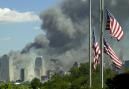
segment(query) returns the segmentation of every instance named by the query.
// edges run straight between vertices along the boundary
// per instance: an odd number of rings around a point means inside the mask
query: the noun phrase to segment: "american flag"
[[[101,50],[100,52],[100,48],[98,42],[95,41],[95,37],[94,32],[93,30],[93,47],[92,45],[94,57],[94,61],[93,66],[95,70],[97,66],[98,63],[99,65],[100,61],[100,59],[99,61]]]
[[[112,61],[115,65],[117,68],[121,69],[123,63],[122,62],[118,57],[111,47],[110,46],[105,40],[104,38],[104,52],[108,55],[109,55],[112,60]]]
[[[106,9],[107,13],[107,18],[106,29],[109,30],[110,30],[111,37],[112,36],[114,37],[117,38],[118,41],[122,38],[124,34],[122,29],[118,22],[112,14],[107,10]]]

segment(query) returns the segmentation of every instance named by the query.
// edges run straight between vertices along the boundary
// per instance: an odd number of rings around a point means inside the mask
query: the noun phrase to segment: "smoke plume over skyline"
[[[61,66],[65,69],[63,70],[68,70],[73,64],[75,61],[80,62],[84,62],[88,61],[88,42],[89,36],[88,32],[89,26],[89,4],[88,0],[65,0],[60,3],[60,4],[41,13],[40,18],[42,22],[41,27],[42,29],[45,33],[45,35],[41,34],[36,37],[33,42],[30,43],[25,46],[22,51],[17,54],[17,53],[10,52],[9,56],[13,59],[14,63],[14,67],[15,65],[17,67],[21,65],[21,67],[27,63],[31,62],[34,58],[34,56],[35,56],[39,55],[44,57],[48,64],[46,65],[49,70],[51,66],[49,64],[50,59],[59,59]],[[125,27],[127,22],[129,22],[129,21],[126,20],[129,19],[129,14],[127,10],[128,10],[129,1],[127,0],[105,0],[105,8],[109,8],[116,18],[120,23],[122,25],[124,29],[123,29],[126,34],[126,30],[129,26]],[[92,1],[92,28],[95,28],[95,31],[97,35],[97,40],[99,41],[100,30],[99,29],[99,0],[94,0],[96,1]],[[120,45],[115,45],[121,47],[125,46],[128,47],[124,43],[120,43]],[[114,49],[116,48],[113,44],[114,44],[112,39],[109,43],[113,45]],[[110,39],[106,31],[105,35],[107,36],[108,40]],[[126,42],[126,38],[125,36],[122,42]],[[119,53],[121,51],[119,50],[115,50]],[[127,33],[126,36],[129,36]],[[19,63],[23,63],[22,65]],[[116,40],[115,43],[117,43]],[[33,56],[30,55],[35,55]]]

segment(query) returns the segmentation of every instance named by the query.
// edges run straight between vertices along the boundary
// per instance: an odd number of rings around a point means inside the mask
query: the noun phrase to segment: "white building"
[[[46,75],[45,64],[45,62],[42,56],[38,56],[40,57],[36,57],[35,64],[35,68],[34,69],[35,73],[35,77],[41,80],[41,76]]]

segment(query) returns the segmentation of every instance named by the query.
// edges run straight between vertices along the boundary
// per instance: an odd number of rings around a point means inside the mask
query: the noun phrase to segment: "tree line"
[[[54,74],[51,78],[51,79],[44,83],[41,83],[39,79],[35,78],[30,82],[25,82],[18,85],[16,85],[10,82],[9,83],[5,83],[1,82],[0,85],[0,89],[89,89],[89,63],[81,63],[80,66],[75,66],[75,65],[71,68],[70,69],[68,74],[61,75],[59,74]],[[118,71],[115,71],[110,68],[105,68],[104,71],[104,89],[125,89],[129,89],[128,84],[125,83],[128,83],[129,81],[129,73],[128,75],[129,69],[125,68],[122,69],[123,73],[121,74],[118,73]],[[101,89],[100,72],[100,67],[98,66],[96,70],[92,70],[92,88],[90,89]],[[127,87],[128,88],[123,88],[123,87]],[[123,85],[121,84],[125,84],[124,85]],[[120,87],[122,86],[122,88]],[[124,73],[126,74],[123,74]]]

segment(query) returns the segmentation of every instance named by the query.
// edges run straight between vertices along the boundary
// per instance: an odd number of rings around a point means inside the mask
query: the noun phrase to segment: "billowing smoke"
[[[38,35],[35,39],[34,42],[27,44],[25,48],[21,51],[21,53],[25,53],[31,50],[40,49],[40,48],[44,48],[48,47],[49,43],[49,40],[42,34]]]
[[[66,66],[70,65],[75,61],[79,61],[79,63],[82,59],[83,61],[88,59],[88,43],[87,41],[89,36],[88,33],[89,8],[89,4],[88,0],[65,0],[64,2],[60,4],[61,5],[52,9],[47,10],[47,11],[42,13],[40,17],[43,23],[42,24],[42,30],[46,32],[46,36],[50,42],[49,48],[55,48],[57,51],[53,53],[57,53],[59,51],[57,58],[61,59]],[[126,24],[126,19],[129,18],[128,8],[129,1],[127,0],[122,1],[120,0],[105,0],[105,8],[108,8],[115,16],[117,20],[118,18],[119,23],[123,26],[123,30],[125,30],[124,27],[125,22]],[[99,0],[97,0],[92,2],[92,28],[96,27],[95,28],[95,32],[97,33],[97,38],[98,38],[100,33],[99,26]],[[116,47],[119,47],[123,46],[121,42],[120,45],[116,45],[118,46],[112,48],[117,48],[116,53],[117,52],[121,51]],[[113,40],[108,39],[109,43],[111,43],[112,46],[118,42],[114,42],[113,44]],[[108,36],[105,32],[106,38],[109,38],[109,34]],[[122,6],[120,5],[124,5],[124,7]],[[105,11],[105,15],[106,17],[106,13]],[[85,51],[82,50],[86,49],[85,50]]]
[[[88,19],[89,21],[89,4],[88,0],[65,0],[56,7],[51,8],[46,11],[41,13],[40,18],[42,21],[41,27],[42,29],[45,33],[45,35],[42,34],[37,36],[34,41],[34,42],[27,44],[23,50],[19,53],[13,53],[9,54],[12,59],[14,59],[14,64],[16,67],[21,66],[21,67],[26,66],[25,64],[27,63],[31,63],[31,62],[34,57],[30,55],[35,55],[35,56],[39,55],[44,57],[46,61],[49,61],[49,62],[46,63],[48,70],[51,66],[50,67],[50,60],[48,59],[57,59],[60,61],[60,65],[63,66],[63,69],[68,70],[72,65],[75,61],[80,62],[88,61],[88,40],[89,36],[88,32],[89,24]],[[105,8],[108,8],[112,12],[119,22],[123,27],[124,28],[129,28],[129,24],[128,27],[124,27],[126,22],[127,24],[127,19],[129,19],[129,15],[128,11],[129,1],[127,0],[105,0]],[[94,26],[97,36],[97,40],[99,40],[100,31],[99,28],[99,0],[94,0],[96,1],[92,1],[92,29]],[[123,47],[124,43],[127,39],[124,37],[123,45],[121,42],[119,46],[118,44],[115,46]],[[109,41],[109,35],[106,34],[108,33],[105,33],[110,44],[114,41],[112,40]],[[126,29],[122,29],[125,31],[126,33]],[[124,45],[127,47],[128,49],[128,45]],[[117,50],[118,53],[121,50]],[[22,63],[24,64],[20,64],[21,63]]]

